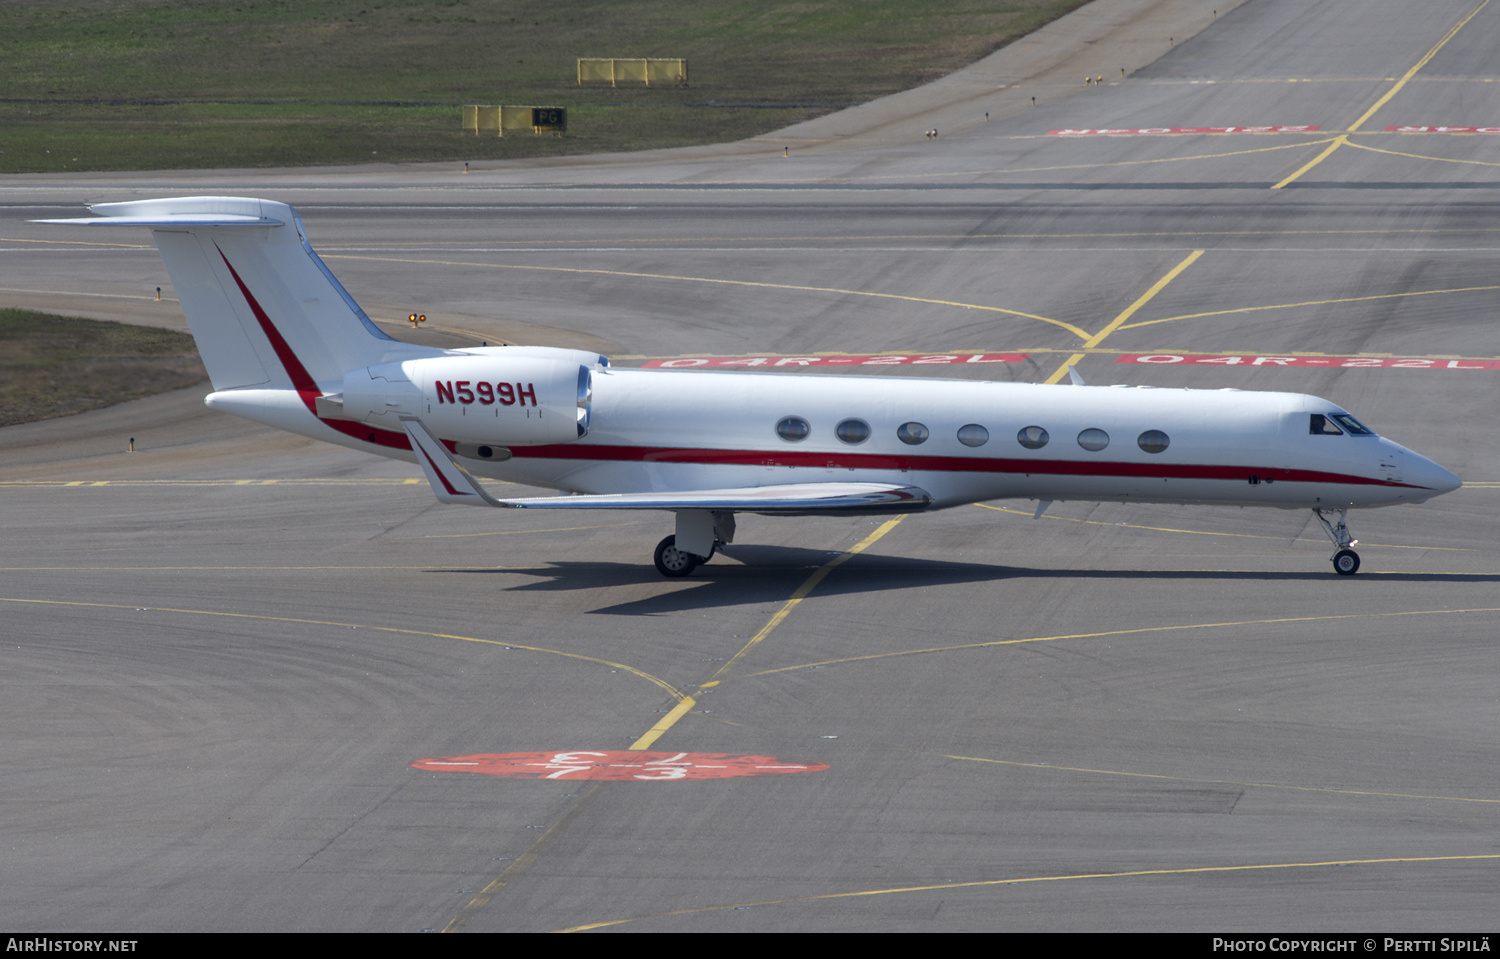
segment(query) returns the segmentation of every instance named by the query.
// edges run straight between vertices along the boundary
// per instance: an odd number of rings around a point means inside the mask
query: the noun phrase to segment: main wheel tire
[[[1355,574],[1361,565],[1358,555],[1354,551],[1347,549],[1343,549],[1336,552],[1332,560],[1333,567],[1338,574],[1348,576]]]
[[[688,576],[700,564],[701,559],[694,555],[677,549],[675,545],[675,535],[669,535],[660,542],[656,548],[654,558],[656,568],[664,577],[677,578]]]

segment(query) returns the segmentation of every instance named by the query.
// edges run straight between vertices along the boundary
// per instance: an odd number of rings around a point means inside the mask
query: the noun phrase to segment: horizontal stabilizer
[[[283,221],[265,217],[230,215],[170,214],[163,216],[127,216],[49,219],[34,220],[29,222],[48,224],[100,226],[140,226],[162,229],[181,228],[272,227],[285,225]]]
[[[265,214],[267,208],[289,209],[282,205],[250,198],[228,197],[186,197],[90,204],[94,217],[38,220],[32,222],[51,224],[97,226],[142,226],[157,229],[170,229],[244,227],[275,227],[285,225],[285,221]]]

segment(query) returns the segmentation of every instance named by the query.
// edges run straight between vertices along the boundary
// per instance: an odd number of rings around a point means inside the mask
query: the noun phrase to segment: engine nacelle
[[[401,416],[417,416],[439,437],[466,445],[515,446],[572,442],[587,434],[591,411],[592,371],[571,357],[495,354],[487,350],[484,354],[461,354],[404,361],[348,371],[343,382],[341,417],[401,432]]]
[[[594,352],[567,348],[554,347],[513,345],[493,347],[469,347],[451,352],[465,355],[493,357],[503,359],[512,359],[523,357],[563,360],[596,369],[607,369],[610,365],[609,357]]]

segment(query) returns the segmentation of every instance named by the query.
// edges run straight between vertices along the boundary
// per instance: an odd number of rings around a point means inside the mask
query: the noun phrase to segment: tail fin
[[[431,352],[396,341],[379,331],[310,246],[296,211],[287,204],[258,199],[223,197],[190,197],[96,204],[89,208],[100,217],[39,222],[150,227],[216,391],[248,387],[295,390],[310,401],[327,386],[337,388],[347,370]]]

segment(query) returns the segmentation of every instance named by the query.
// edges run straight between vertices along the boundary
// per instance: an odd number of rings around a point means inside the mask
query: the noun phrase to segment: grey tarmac
[[[1491,924],[1500,883],[1500,663],[1494,654],[1500,565],[1496,560],[1500,138],[1476,132],[1388,132],[1386,127],[1500,126],[1500,5],[1468,0],[1103,1],[934,86],[742,144],[524,164],[20,177],[0,180],[0,303],[182,328],[180,312],[149,236],[31,225],[25,219],[81,215],[86,201],[189,194],[263,195],[299,206],[314,246],[373,317],[394,325],[419,310],[446,342],[521,341],[603,349],[625,365],[672,357],[1027,354],[1021,363],[887,366],[882,373],[1056,381],[1072,357],[1088,383],[1285,390],[1320,394],[1465,478],[1465,488],[1427,504],[1350,514],[1365,568],[1335,577],[1328,543],[1308,513],[1125,505],[997,503],[887,521],[741,517],[737,543],[685,581],[661,580],[648,558],[669,516],[469,511],[435,504],[416,467],[277,434],[203,409],[205,387],[0,433],[0,926],[33,930],[752,931],[1469,931]],[[651,751],[768,756],[829,765],[826,772],[706,781],[608,782],[507,778],[414,770],[417,760],[506,752],[626,750],[649,741]],[[1056,133],[1248,128],[1296,132]]]

